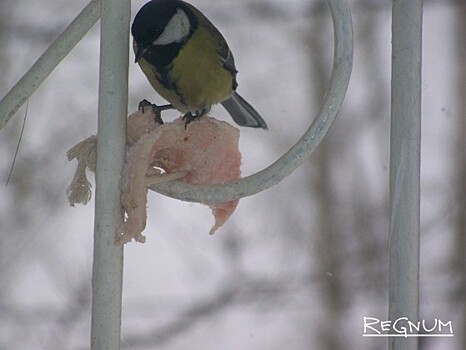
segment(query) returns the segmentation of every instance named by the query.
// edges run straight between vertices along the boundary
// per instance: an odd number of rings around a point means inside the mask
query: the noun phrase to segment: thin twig
[[[17,157],[19,152],[19,148],[21,143],[25,127],[27,117],[29,100],[26,103],[25,112],[19,138],[17,145],[12,163],[10,169],[8,177],[5,184],[5,187],[7,187],[11,178],[14,168]]]

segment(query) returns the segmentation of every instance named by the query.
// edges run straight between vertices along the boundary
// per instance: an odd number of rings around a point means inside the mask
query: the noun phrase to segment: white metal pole
[[[97,21],[100,17],[101,5],[101,0],[94,0],[89,3],[73,21],[39,58],[29,70],[8,93],[4,96],[0,102],[0,130],[23,104],[28,99],[55,68],[83,37]]]
[[[128,89],[129,41],[130,0],[102,0],[99,104],[96,180],[94,251],[92,294],[92,317],[91,350],[109,349],[116,350],[120,348],[123,253],[123,246],[115,244],[115,234],[123,219],[123,212],[120,200],[121,193],[120,189],[121,175],[124,165],[126,145],[126,125]]]
[[[394,0],[392,10],[392,95],[390,150],[390,242],[389,305],[389,319],[393,322],[404,316],[413,322],[418,321],[419,311],[419,277],[420,215],[420,149],[421,127],[421,75],[422,53],[422,0]],[[396,350],[412,350],[418,348],[417,337],[394,337],[389,339],[389,348]]]

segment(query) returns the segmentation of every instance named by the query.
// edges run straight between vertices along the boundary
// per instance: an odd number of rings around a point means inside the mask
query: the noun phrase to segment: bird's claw
[[[184,113],[183,120],[185,124],[185,131],[187,128],[188,124],[189,124],[193,121],[200,118],[201,117],[196,114],[193,115],[191,112]]]
[[[184,123],[185,121],[185,131],[186,129],[188,124],[195,120],[197,120],[199,119],[208,113],[208,111],[207,109],[203,109],[203,110],[194,114],[193,114],[190,112],[185,113],[183,117]]]
[[[144,113],[146,108],[150,106],[155,116],[155,121],[160,125],[164,124],[163,120],[161,116],[161,112],[168,109],[172,109],[174,107],[170,104],[171,105],[163,105],[159,106],[148,101],[149,100],[143,99],[145,100],[140,101],[138,105],[138,110],[142,111],[142,113]]]

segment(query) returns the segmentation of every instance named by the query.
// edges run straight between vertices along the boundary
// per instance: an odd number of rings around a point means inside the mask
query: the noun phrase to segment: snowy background
[[[150,192],[145,244],[131,243],[125,246],[122,335],[122,349],[240,349],[244,350],[307,349],[386,349],[388,340],[362,337],[364,315],[386,319],[388,290],[388,205],[391,31],[391,2],[387,0],[349,0],[353,15],[355,42],[354,70],[345,103],[332,130],[307,163],[274,188],[242,200],[233,216],[215,236],[207,235],[213,221],[207,206],[185,203]],[[74,144],[97,131],[99,28],[98,23],[28,101],[27,121],[14,172],[9,185],[0,188],[0,349],[89,349],[93,223],[93,204],[69,208],[65,194],[77,164],[67,162],[65,152]],[[456,337],[420,339],[421,349],[466,349],[465,296],[464,232],[458,222],[465,211],[459,172],[465,161],[461,132],[464,128],[465,97],[464,76],[466,58],[459,57],[466,44],[466,6],[463,1],[424,1],[422,170],[421,318],[452,320]],[[258,171],[282,155],[299,138],[316,113],[330,75],[333,51],[333,29],[327,5],[319,1],[191,0],[221,29],[235,56],[240,92],[262,115],[269,125],[269,131],[242,129],[240,141],[245,175]],[[87,0],[0,1],[0,97],[4,96],[62,30],[87,5]],[[24,106],[0,133],[0,181],[5,182],[13,158],[25,111]],[[162,103],[131,59],[129,111],[134,111],[142,98]],[[214,107],[211,115],[230,121],[222,107]],[[132,17],[145,1],[132,1]],[[176,112],[169,112],[167,118],[176,117]]]

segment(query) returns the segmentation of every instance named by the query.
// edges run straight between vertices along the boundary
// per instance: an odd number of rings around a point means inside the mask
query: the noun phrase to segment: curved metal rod
[[[351,75],[353,56],[353,38],[351,14],[346,0],[328,0],[333,21],[335,38],[334,47],[334,62],[330,85],[318,114],[308,129],[294,146],[274,163],[268,167],[252,175],[237,181],[214,185],[195,185],[177,181],[164,183],[151,186],[152,190],[170,197],[185,201],[207,203],[220,203],[253,195],[278,183],[301,165],[311,155],[332,125],[344,99]]]

